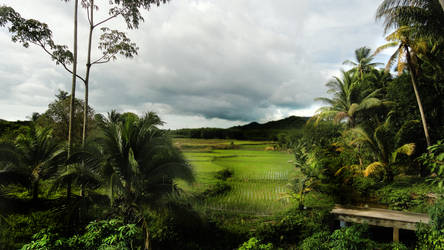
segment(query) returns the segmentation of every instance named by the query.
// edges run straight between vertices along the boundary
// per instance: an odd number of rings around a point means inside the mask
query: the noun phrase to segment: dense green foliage
[[[23,132],[24,128],[28,127],[31,123],[30,121],[21,121],[11,122],[3,120],[0,119],[0,134],[2,139],[9,139],[11,140],[15,138],[22,132]]]
[[[444,200],[442,199],[431,207],[429,213],[431,217],[431,223],[428,225],[421,225],[418,229],[417,233],[419,244],[419,249],[444,249]]]
[[[184,138],[216,139],[226,139],[249,140],[273,140],[275,141],[286,140],[286,136],[294,135],[295,134],[301,136],[301,130],[308,118],[302,117],[291,116],[281,120],[268,122],[263,124],[261,124],[254,122],[241,126],[237,126],[225,129],[213,128],[181,129],[170,131],[170,134],[175,137]]]
[[[56,96],[56,100],[50,103],[46,112],[39,114],[37,113],[33,114],[33,118],[38,125],[44,127],[53,129],[53,135],[57,140],[61,142],[66,140],[68,131],[69,123],[69,116],[70,102],[71,96],[66,92],[59,90],[59,92]],[[76,98],[74,102],[74,111],[72,132],[73,138],[73,143],[80,143],[82,136],[82,128],[83,112],[84,102]],[[89,122],[88,132],[91,132],[95,128],[94,117],[94,110],[88,106],[88,124]]]
[[[86,228],[86,232],[82,235],[75,235],[69,238],[62,238],[49,227],[41,231],[33,236],[33,240],[31,243],[24,245],[21,249],[25,250],[38,249],[117,249],[137,249],[136,242],[142,238],[140,229],[134,224],[123,224],[122,220],[113,219],[109,220],[91,222]]]
[[[434,145],[433,145],[428,148],[428,152],[422,155],[419,159],[435,176],[431,178],[430,179],[432,183],[437,184],[441,188],[443,188],[444,180],[444,145],[442,140],[440,140]]]
[[[254,237],[253,237],[248,240],[248,241],[243,243],[238,249],[239,250],[271,250],[273,249],[273,245],[270,243],[266,244],[262,244],[259,240]]]

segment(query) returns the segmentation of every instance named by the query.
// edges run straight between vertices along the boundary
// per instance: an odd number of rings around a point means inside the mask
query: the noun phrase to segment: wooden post
[[[399,242],[399,228],[395,227],[393,227],[393,242]]]

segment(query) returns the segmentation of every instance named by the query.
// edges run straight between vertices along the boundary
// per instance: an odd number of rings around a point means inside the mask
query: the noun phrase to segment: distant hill
[[[0,138],[6,139],[7,138],[15,138],[20,132],[24,127],[26,127],[30,126],[31,122],[29,121],[8,121],[1,119],[0,120]]]
[[[270,130],[280,130],[295,129],[302,128],[310,117],[305,117],[292,116],[276,121],[272,121],[265,123],[261,124],[256,122],[252,122],[246,125],[232,127],[231,129],[252,130],[257,129]]]
[[[255,122],[240,126],[237,126],[225,129],[219,128],[207,128],[185,129],[181,129],[170,131],[170,133],[173,137],[192,138],[215,139],[215,138],[224,139],[232,139],[255,140],[276,140],[278,135],[282,133],[295,133],[300,132],[310,117],[303,117],[291,116],[280,120],[267,122],[262,124]]]

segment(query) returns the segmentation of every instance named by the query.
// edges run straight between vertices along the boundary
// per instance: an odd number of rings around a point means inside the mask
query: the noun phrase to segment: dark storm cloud
[[[299,110],[309,110],[313,113],[314,98],[325,94],[324,84],[341,66],[341,62],[352,57],[354,49],[363,46],[376,46],[382,35],[382,30],[373,20],[378,1],[288,0],[272,1],[240,0],[215,1],[211,0],[170,1],[167,5],[152,9],[145,17],[146,21],[139,30],[129,31],[129,36],[140,46],[139,55],[131,60],[122,59],[93,68],[90,96],[91,103],[97,112],[106,112],[111,109],[126,110],[140,113],[153,109],[172,121],[171,127],[183,126],[180,121],[190,122],[192,117],[200,123],[194,126],[216,126],[226,119],[234,123],[257,120],[263,121],[293,114]],[[60,68],[55,66],[37,49],[27,51],[11,44],[7,33],[2,29],[0,43],[9,49],[1,51],[3,56],[19,55],[22,59],[0,64],[0,84],[5,91],[0,94],[3,104],[17,97],[16,105],[30,105],[26,98],[36,93],[42,93],[35,100],[39,107],[45,107],[58,88],[69,90],[69,77]],[[59,40],[67,45],[70,41],[70,17],[69,4],[54,4],[52,11],[63,10],[56,13],[58,20],[66,20],[66,28],[45,14],[49,11],[30,0],[25,3],[14,3],[18,11],[23,11],[27,15],[38,14],[35,18],[43,18],[55,27],[54,34],[60,34]],[[12,116],[8,110],[1,110],[0,117]],[[78,96],[82,96],[82,87],[79,83]],[[35,5],[35,12],[30,11],[31,5]],[[120,29],[126,27],[114,22]],[[81,48],[86,48],[83,40]]]

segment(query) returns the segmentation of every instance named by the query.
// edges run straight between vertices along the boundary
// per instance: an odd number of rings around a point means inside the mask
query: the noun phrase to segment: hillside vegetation
[[[278,140],[279,137],[285,135],[300,135],[302,129],[309,118],[305,117],[291,116],[280,120],[267,122],[262,124],[255,122],[240,126],[237,126],[225,129],[215,128],[205,128],[183,129],[174,130],[170,132],[173,137],[188,138],[215,139],[227,139],[250,140]]]

